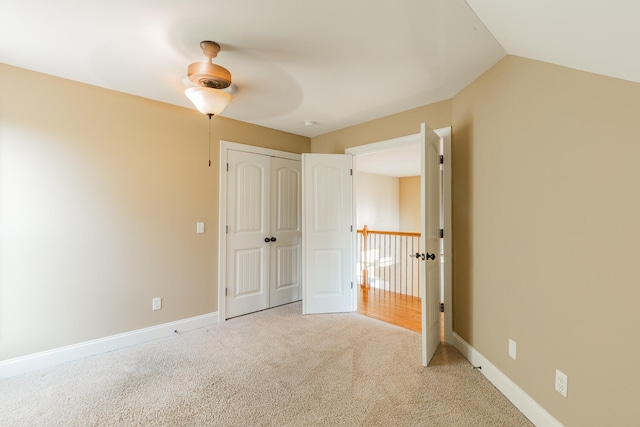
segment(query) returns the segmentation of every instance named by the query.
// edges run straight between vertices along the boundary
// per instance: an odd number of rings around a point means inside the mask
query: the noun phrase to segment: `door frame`
[[[220,142],[219,173],[218,224],[218,308],[219,322],[226,322],[226,297],[225,293],[226,285],[226,252],[227,248],[226,235],[226,228],[227,220],[226,216],[227,184],[227,174],[228,152],[230,150],[241,151],[251,153],[300,161],[302,157],[301,154],[293,153],[222,140]]]
[[[441,154],[444,160],[442,180],[443,190],[443,226],[444,234],[443,245],[444,265],[441,271],[444,286],[442,298],[445,307],[444,316],[444,341],[453,345],[452,310],[452,265],[451,261],[452,255],[451,247],[452,239],[451,208],[451,127],[446,127],[433,130],[441,139]],[[376,142],[345,149],[346,154],[354,155],[354,169],[356,169],[358,155],[418,144],[424,144],[420,137],[421,133]],[[356,200],[357,182],[357,173],[354,184],[354,205]],[[423,311],[422,316],[427,316]]]

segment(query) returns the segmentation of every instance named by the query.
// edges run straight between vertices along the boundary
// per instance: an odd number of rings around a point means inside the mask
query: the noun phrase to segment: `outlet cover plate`
[[[568,391],[568,379],[567,375],[562,372],[561,371],[556,369],[555,390],[562,395],[562,396],[567,397]]]
[[[158,298],[153,298],[152,303],[152,310],[160,310],[162,305],[161,298],[162,297],[156,297]]]

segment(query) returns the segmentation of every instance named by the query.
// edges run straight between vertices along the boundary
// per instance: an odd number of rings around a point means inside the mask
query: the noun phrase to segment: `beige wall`
[[[208,167],[208,119],[195,111],[77,83],[0,64],[0,360],[217,311],[217,275],[218,167],[219,139],[301,153],[309,151],[310,139],[222,118],[212,119],[212,167]],[[151,311],[152,297],[163,297],[162,311]],[[206,234],[195,234],[196,221],[206,222]]]
[[[399,231],[406,232],[421,232],[421,226],[420,221],[421,211],[420,176],[404,177],[399,179],[400,226]]]
[[[358,172],[356,176],[356,212],[357,216],[356,221],[358,229],[362,229],[364,225],[367,225],[368,229],[373,230],[398,231],[399,223],[399,179],[395,177]]]
[[[420,232],[421,228],[420,219],[421,213],[420,176],[399,178],[359,172],[357,176],[357,189],[356,193],[357,201],[357,226],[359,230],[366,224],[370,230],[377,230],[411,232]]]
[[[638,189],[640,178],[640,85],[516,57],[507,57],[453,98],[453,162],[454,330],[477,349],[562,423],[568,426],[631,425],[638,422],[637,389],[640,379],[636,356],[640,347],[634,339],[640,320],[640,272],[637,259],[640,236],[640,200]],[[568,375],[569,397],[565,399],[553,390],[556,367]],[[517,342],[517,360],[511,360],[507,354],[509,337]]]

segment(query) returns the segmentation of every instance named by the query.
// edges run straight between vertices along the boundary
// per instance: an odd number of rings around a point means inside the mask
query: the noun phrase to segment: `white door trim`
[[[452,201],[451,192],[451,143],[452,127],[445,127],[433,131],[441,137],[442,144],[443,166],[443,173],[442,177],[443,183],[443,223],[444,237],[443,241],[444,267],[442,271],[444,284],[444,293],[443,297],[445,305],[444,318],[444,341],[449,344],[454,344],[454,338],[452,324],[453,319],[452,310],[453,306],[452,291],[452,238],[451,205]]]
[[[451,247],[452,237],[451,214],[451,140],[452,127],[444,127],[433,131],[442,138],[442,143],[443,149],[441,153],[444,157],[443,189],[444,193],[443,225],[444,233],[444,254],[445,260],[443,272],[444,278],[444,297],[445,309],[444,318],[445,322],[444,329],[444,338],[446,343],[454,344],[452,324],[452,267],[451,262],[452,256]],[[410,135],[353,147],[346,149],[345,153],[355,155],[387,150],[420,143],[420,133]],[[357,163],[357,156],[355,159]]]
[[[225,293],[226,283],[226,252],[227,248],[225,235],[227,222],[226,213],[227,187],[227,173],[228,153],[229,150],[241,151],[288,159],[301,161],[301,155],[298,154],[243,144],[221,140],[220,145],[219,180],[219,184],[218,213],[219,217],[218,238],[218,313],[220,322],[226,322],[226,297]]]
[[[388,150],[402,147],[420,144],[420,133],[409,135],[395,138],[367,144],[345,149],[345,153],[354,155],[355,156],[362,154]],[[435,133],[439,135],[438,130],[434,130]]]

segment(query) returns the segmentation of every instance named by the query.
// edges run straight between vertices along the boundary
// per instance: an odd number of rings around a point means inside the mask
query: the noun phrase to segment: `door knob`
[[[263,240],[267,243],[268,243],[272,240],[268,237],[267,237]]]
[[[426,259],[436,260],[435,259],[435,254],[431,254],[427,253],[426,255]]]
[[[271,242],[275,242],[277,239],[275,237],[271,237],[270,240]]]
[[[435,260],[435,254],[431,254],[427,253],[426,255],[424,254],[416,253],[415,256],[416,259],[429,260]]]

